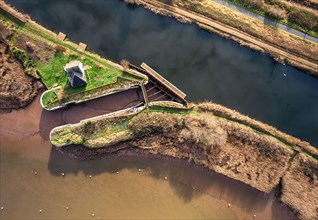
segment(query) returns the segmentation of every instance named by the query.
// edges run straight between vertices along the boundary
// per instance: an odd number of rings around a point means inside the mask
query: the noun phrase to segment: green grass
[[[42,101],[43,105],[48,107],[52,106],[53,103],[57,101],[57,97],[55,92],[53,91],[49,91],[51,92],[44,93],[42,99]]]
[[[162,105],[152,105],[148,107],[148,111],[151,112],[170,113],[168,114],[178,114],[183,115],[188,114],[192,111],[189,109],[175,107],[171,107]]]
[[[31,66],[41,77],[41,79],[48,89],[59,85],[63,91],[58,95],[62,95],[60,101],[62,105],[66,101],[77,101],[81,100],[81,97],[90,99],[105,93],[120,89],[131,83],[138,83],[145,81],[147,77],[143,77],[130,72],[124,72],[118,67],[109,61],[95,54],[88,52],[81,52],[76,49],[77,45],[68,41],[61,41],[51,32],[33,23],[24,23],[4,11],[0,10],[0,19],[4,22],[9,23],[15,27],[14,37],[17,34],[23,34],[34,39],[42,41],[53,47],[57,45],[57,46],[65,48],[65,52],[60,51],[56,52],[52,58],[47,62],[36,61],[38,62],[32,64],[31,60],[24,56],[24,55],[28,54],[24,51],[17,50],[16,54],[27,66]],[[69,85],[67,74],[64,70],[64,66],[69,62],[76,59],[79,60],[86,66],[90,66],[91,68],[85,71],[86,77],[88,82],[86,86],[74,88]],[[42,100],[42,104],[57,105],[57,97],[49,93],[50,99]],[[71,99],[73,95],[75,99]]]
[[[64,67],[68,62],[77,58],[76,56],[66,56],[61,52],[57,52],[54,56],[49,62],[45,63],[38,63],[36,64],[36,68],[40,74],[43,82],[49,89],[53,87],[54,84],[56,84],[63,87],[67,84],[67,75],[65,71],[64,72]]]

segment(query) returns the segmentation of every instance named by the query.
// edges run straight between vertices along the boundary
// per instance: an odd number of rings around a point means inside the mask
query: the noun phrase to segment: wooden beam
[[[145,69],[149,74],[150,75],[158,81],[160,82],[166,87],[173,92],[178,96],[182,98],[183,100],[186,96],[186,94],[184,93],[167,80],[158,73],[148,66],[147,64],[143,63],[142,62],[141,67]]]
[[[141,87],[145,102],[146,107],[147,106],[149,102],[148,97],[144,84],[141,84]]]

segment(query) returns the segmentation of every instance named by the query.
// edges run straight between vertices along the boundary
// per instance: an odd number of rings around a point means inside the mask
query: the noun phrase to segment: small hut
[[[64,69],[68,74],[68,79],[72,87],[76,87],[83,86],[87,84],[87,82],[83,65],[80,61],[76,60],[71,61],[65,65]]]

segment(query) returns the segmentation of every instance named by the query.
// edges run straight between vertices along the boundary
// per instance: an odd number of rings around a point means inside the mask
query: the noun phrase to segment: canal
[[[187,94],[187,99],[191,101],[199,101],[210,100],[236,110],[244,114],[273,126],[287,133],[307,141],[318,148],[318,80],[292,67],[278,63],[268,56],[241,46],[234,42],[200,29],[196,25],[183,24],[172,18],[158,16],[142,7],[128,6],[121,0],[96,0],[92,1],[82,0],[71,1],[67,0],[50,1],[33,0],[29,1],[9,0],[14,6],[30,15],[35,21],[56,32],[62,31],[72,40],[76,42],[85,42],[91,50],[114,61],[118,62],[122,59],[126,59],[137,65],[145,62],[171,81]]]
[[[4,208],[1,212],[1,219],[64,219],[111,218],[118,219],[129,218],[218,219],[241,219],[252,218],[255,213],[259,219],[294,219],[293,215],[275,199],[276,190],[266,195],[241,183],[192,165],[184,161],[163,159],[131,154],[91,161],[79,161],[73,160],[57,151],[48,141],[48,134],[53,126],[74,121],[72,114],[80,112],[81,108],[98,113],[105,113],[113,107],[101,108],[103,103],[82,105],[53,113],[46,112],[40,108],[39,97],[25,109],[1,115],[1,174],[0,203]],[[267,56],[250,50],[233,42],[202,30],[193,25],[182,24],[173,19],[156,15],[141,7],[128,6],[119,0],[76,0],[57,0],[53,1],[33,0],[27,1],[9,0],[14,6],[28,14],[39,23],[52,30],[65,32],[70,39],[77,42],[82,41],[89,45],[89,49],[117,62],[124,58],[136,64],[145,62],[163,75],[188,94],[188,100],[195,101],[211,100],[241,112],[318,146],[318,80],[303,73],[289,66],[277,63]]]

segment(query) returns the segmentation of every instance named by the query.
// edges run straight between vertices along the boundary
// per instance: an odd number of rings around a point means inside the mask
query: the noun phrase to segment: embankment
[[[275,59],[282,62],[286,62],[318,78],[318,45],[304,40],[295,36],[270,26],[237,12],[231,10],[212,1],[206,0],[195,1],[191,0],[176,0],[172,1],[168,0],[126,0],[127,3],[132,3],[142,5],[156,13],[177,18],[179,21],[187,23],[194,23],[205,30],[213,32],[225,37],[233,40],[244,46],[248,46],[252,49],[270,54]]]
[[[62,126],[53,130],[50,137],[53,144],[60,146],[76,144],[82,144],[88,147],[86,151],[78,145],[58,148],[79,159],[91,159],[126,149],[142,153],[155,154],[184,159],[245,183],[263,192],[269,192],[282,183],[283,184],[282,201],[289,206],[303,219],[316,219],[317,195],[313,193],[317,191],[317,160],[313,158],[318,156],[318,151],[307,143],[280,132],[268,125],[261,125],[256,121],[226,108],[210,103],[192,104],[190,109],[179,109],[175,107],[165,107],[161,105],[152,105],[147,109],[135,115],[128,115],[122,114],[112,118],[107,117],[97,120],[86,120],[78,124]],[[304,189],[301,197],[292,196],[294,188],[297,188],[298,181],[289,177],[294,171],[304,175],[309,172],[310,177],[302,178],[301,183]],[[298,171],[294,170],[294,164],[299,156],[311,161],[311,166],[301,167]],[[310,203],[305,207],[298,205],[305,202]],[[312,200],[304,200],[310,196]]]
[[[38,79],[40,78],[47,89],[58,88],[47,92],[42,96],[41,102],[47,110],[51,110],[65,106],[71,103],[77,103],[89,100],[116,92],[134,87],[142,82],[147,81],[147,77],[134,71],[125,70],[121,65],[114,63],[91,52],[80,50],[78,45],[66,39],[60,39],[58,35],[46,29],[29,18],[8,5],[0,0],[0,22],[3,29],[10,30],[11,34],[5,38],[6,43],[24,67],[24,72]],[[69,85],[66,74],[63,67],[72,60],[80,60],[86,68],[85,73],[87,78],[89,79],[87,85],[78,88],[74,88]]]

